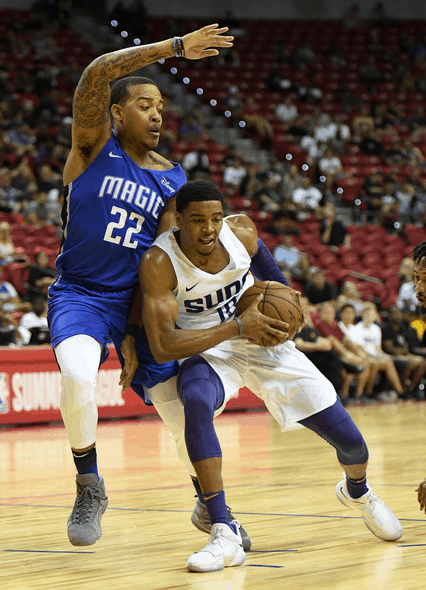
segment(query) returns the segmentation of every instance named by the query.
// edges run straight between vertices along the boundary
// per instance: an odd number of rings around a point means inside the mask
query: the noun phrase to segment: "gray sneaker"
[[[104,481],[102,477],[97,478],[96,474],[76,475],[77,491],[77,497],[71,514],[68,520],[67,529],[69,539],[72,545],[79,546],[93,545],[100,538],[102,533],[101,528],[101,518],[107,507],[108,503]]]
[[[197,528],[203,532],[210,534],[212,527],[209,514],[206,506],[197,498],[197,500],[191,517],[191,521],[194,525]],[[250,551],[251,545],[251,540],[248,534],[242,526],[231,513],[231,509],[228,505],[227,508],[228,518],[231,523],[235,522],[237,523],[242,540],[242,545],[245,552]]]

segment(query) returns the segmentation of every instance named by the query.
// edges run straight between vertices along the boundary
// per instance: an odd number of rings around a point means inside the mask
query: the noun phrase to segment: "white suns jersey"
[[[208,273],[195,266],[183,253],[176,241],[173,230],[163,233],[153,243],[167,253],[173,265],[177,279],[177,286],[175,293],[178,304],[178,316],[176,324],[180,329],[205,329],[231,320],[235,312],[237,303],[243,292],[254,284],[254,278],[250,271],[251,259],[245,247],[224,221],[219,237],[220,241],[229,254],[229,263],[223,270],[215,274]]]

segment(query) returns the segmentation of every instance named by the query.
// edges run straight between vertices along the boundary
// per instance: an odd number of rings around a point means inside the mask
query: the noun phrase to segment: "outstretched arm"
[[[79,82],[74,96],[73,107],[72,149],[64,170],[64,184],[68,183],[81,173],[94,159],[109,137],[111,127],[109,114],[110,82],[157,61],[175,56],[172,38],[157,43],[126,48],[99,56],[86,67]],[[188,59],[195,60],[219,54],[218,48],[232,47],[233,37],[224,35],[229,28],[212,24],[187,34],[182,38],[183,48],[179,53]]]

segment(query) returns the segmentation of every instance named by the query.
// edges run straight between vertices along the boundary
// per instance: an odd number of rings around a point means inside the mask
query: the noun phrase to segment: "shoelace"
[[[367,507],[371,512],[374,508],[375,502],[380,500],[379,496],[373,493],[371,493],[366,502],[365,507]]]
[[[73,515],[73,521],[78,524],[84,523],[89,521],[94,503],[96,498],[95,493],[97,490],[89,487],[85,487],[80,495],[78,496],[76,506],[75,515]]]

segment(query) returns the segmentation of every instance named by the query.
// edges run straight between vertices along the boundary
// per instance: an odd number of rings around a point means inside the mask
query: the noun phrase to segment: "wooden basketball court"
[[[74,467],[64,429],[60,426],[0,430],[0,589],[5,590],[49,590],[54,589],[127,590],[134,589],[155,590],[178,589],[205,590],[307,590],[419,589],[426,578],[426,517],[419,509],[415,489],[426,474],[426,403],[404,403],[350,408],[350,412],[366,438],[370,451],[369,483],[397,514],[404,528],[403,538],[390,544],[377,539],[365,527],[358,512],[349,510],[336,500],[334,489],[342,474],[333,449],[312,433],[300,427],[282,434],[267,412],[228,413],[218,418],[216,423],[224,454],[224,474],[228,502],[251,536],[252,548],[243,566],[205,574],[189,573],[185,567],[187,556],[206,545],[208,537],[193,527],[189,519],[194,503],[194,491],[188,476],[177,459],[173,441],[161,421],[153,418],[101,423],[98,430],[98,451],[100,471],[105,478],[110,505],[103,519],[103,537],[96,545],[78,548],[70,545],[66,533],[66,524],[75,496]]]

